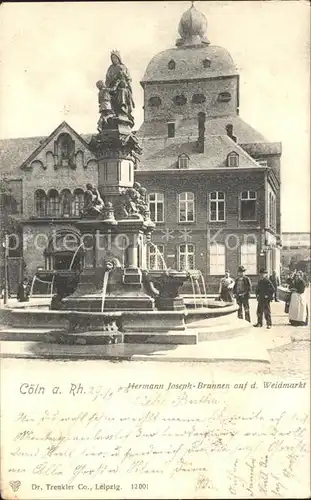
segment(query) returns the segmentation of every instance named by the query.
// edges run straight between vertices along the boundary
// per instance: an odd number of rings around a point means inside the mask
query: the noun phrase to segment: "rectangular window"
[[[195,218],[194,194],[190,192],[179,193],[179,222],[194,222]]]
[[[163,270],[164,268],[164,245],[158,244],[159,245],[151,246],[149,244],[148,257],[148,268],[151,270]]]
[[[175,123],[173,122],[169,122],[167,125],[167,130],[168,138],[172,138],[175,137]]]
[[[241,193],[240,204],[240,220],[245,221],[252,221],[256,220],[256,207],[257,193],[254,191],[244,191]]]
[[[149,196],[149,203],[150,217],[152,221],[157,222],[164,222],[164,197],[163,193],[150,193]]]
[[[214,192],[210,193],[210,221],[225,221],[225,194],[222,192]]]
[[[257,248],[256,244],[251,243],[246,243],[241,245],[241,265],[245,267],[246,269],[247,274],[253,274],[253,275],[257,274]]]
[[[179,246],[178,257],[178,264],[179,270],[190,270],[195,269],[195,246],[192,244],[183,244]]]
[[[271,229],[275,230],[276,228],[276,197],[274,193],[270,189],[268,192],[268,224]]]
[[[225,260],[226,256],[225,251],[225,245],[223,244],[218,243],[214,243],[210,245],[210,275],[224,275],[225,273],[225,264],[226,264]]]

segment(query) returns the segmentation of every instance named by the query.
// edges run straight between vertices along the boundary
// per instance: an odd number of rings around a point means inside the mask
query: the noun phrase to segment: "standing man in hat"
[[[251,322],[250,318],[249,301],[252,285],[249,277],[245,275],[246,269],[242,266],[238,266],[238,276],[235,282],[233,289],[233,293],[236,298],[239,307],[238,312],[238,318],[243,319],[243,309],[244,307],[245,319],[246,321]]]
[[[263,314],[267,325],[267,329],[270,329],[272,325],[270,303],[273,299],[275,293],[275,289],[272,283],[268,277],[267,269],[260,269],[260,278],[258,284],[256,288],[256,297],[258,302],[257,311],[257,323],[253,326],[258,327],[263,327]]]

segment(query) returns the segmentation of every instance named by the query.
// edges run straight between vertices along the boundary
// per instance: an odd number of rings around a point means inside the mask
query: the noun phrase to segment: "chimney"
[[[200,112],[199,114],[198,112],[198,136],[197,147],[200,153],[204,153],[205,130],[205,122],[206,116],[204,112]]]
[[[226,130],[228,137],[229,137],[235,142],[237,142],[237,137],[233,135],[233,125],[231,124],[227,124],[226,126]]]

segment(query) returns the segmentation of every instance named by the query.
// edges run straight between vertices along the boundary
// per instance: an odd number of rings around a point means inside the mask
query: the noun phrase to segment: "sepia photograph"
[[[6,2],[0,6],[0,197],[1,217],[0,230],[1,498],[8,500],[140,499],[301,498],[310,497],[310,120],[310,4],[305,1],[230,1]]]

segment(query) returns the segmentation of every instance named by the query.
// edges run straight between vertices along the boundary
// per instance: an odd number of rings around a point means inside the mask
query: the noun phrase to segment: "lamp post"
[[[8,264],[9,244],[9,238],[7,233],[5,233],[5,236],[3,244],[4,250],[4,294],[3,301],[5,305],[6,303],[7,305],[9,292],[8,287]]]

